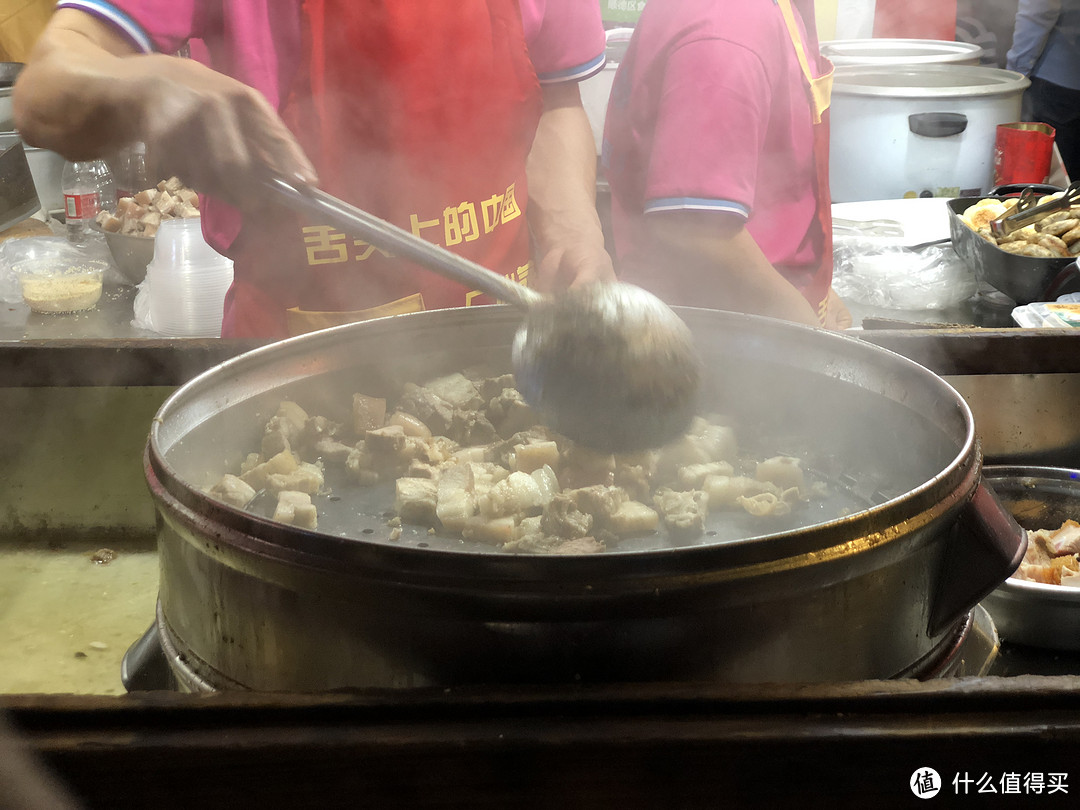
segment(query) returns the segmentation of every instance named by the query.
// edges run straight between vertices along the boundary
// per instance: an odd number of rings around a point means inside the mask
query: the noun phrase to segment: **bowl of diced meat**
[[[1028,543],[1024,558],[1015,572],[983,601],[1004,641],[1044,648],[1071,651],[1080,651],[1080,469],[1030,466],[989,466],[984,468],[984,478],[1027,534]]]
[[[156,187],[144,189],[133,195],[119,198],[115,210],[99,212],[95,223],[103,234],[117,268],[130,283],[139,285],[145,277],[146,269],[154,254],[154,237],[161,222],[169,219],[199,217],[200,213],[198,194],[175,176],[158,183]]]

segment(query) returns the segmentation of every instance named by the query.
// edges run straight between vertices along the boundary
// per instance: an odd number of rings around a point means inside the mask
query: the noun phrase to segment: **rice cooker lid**
[[[975,62],[985,53],[979,45],[972,43],[939,40],[895,38],[839,40],[821,43],[820,52],[837,65],[864,65]]]
[[[925,99],[995,97],[1022,93],[1031,83],[1023,74],[1003,69],[974,66],[928,64],[924,65],[854,65],[837,67],[834,74],[833,94],[866,97]]]

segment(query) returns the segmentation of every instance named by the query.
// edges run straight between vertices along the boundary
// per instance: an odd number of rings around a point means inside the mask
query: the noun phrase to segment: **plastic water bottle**
[[[132,197],[140,191],[151,187],[156,184],[150,181],[146,163],[146,153],[145,144],[138,142],[134,142],[119,150],[115,157],[109,158],[108,163],[112,173],[116,190],[116,198]]]
[[[110,170],[105,162],[101,160],[66,162],[61,177],[61,184],[65,207],[65,218],[68,241],[77,244],[84,244],[91,235],[90,227],[100,210],[115,207],[115,188]]]

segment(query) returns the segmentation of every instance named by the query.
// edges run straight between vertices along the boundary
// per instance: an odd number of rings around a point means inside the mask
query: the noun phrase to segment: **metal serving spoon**
[[[547,297],[306,184],[273,175],[264,182],[281,203],[296,211],[331,224],[383,250],[391,251],[428,269],[524,310],[525,318],[512,343],[516,384],[528,403],[537,409],[552,429],[580,443],[607,452],[632,452],[659,446],[684,433],[696,408],[701,366],[689,329],[669,307],[644,289],[621,283],[594,284]]]

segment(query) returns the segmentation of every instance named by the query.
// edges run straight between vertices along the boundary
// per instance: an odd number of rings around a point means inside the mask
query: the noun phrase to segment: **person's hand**
[[[225,200],[241,208],[257,208],[266,197],[259,180],[268,172],[275,172],[290,179],[315,184],[318,178],[308,158],[267,100],[254,89],[194,61],[165,56],[150,56],[139,59],[145,73],[130,86],[131,103],[138,111],[138,130],[146,146],[148,168],[153,176],[182,178],[187,185]]]
[[[613,282],[617,280],[610,255],[601,247],[597,247],[584,242],[575,242],[560,245],[538,258],[535,282],[531,285],[542,292],[555,292],[596,282]]]
[[[853,324],[853,317],[841,298],[837,295],[834,289],[830,287],[827,300],[827,306],[824,327],[829,330],[840,331],[850,328]]]
[[[318,182],[311,164],[270,103],[258,92],[193,60],[159,54],[136,53],[132,44],[102,20],[80,10],[62,7],[50,18],[14,88],[12,109],[25,142],[54,151],[71,160],[86,160],[115,154],[133,141],[146,143],[147,171],[161,179],[176,175],[187,185],[245,208],[257,207],[266,196],[259,181],[265,172],[276,172],[296,181]]]

